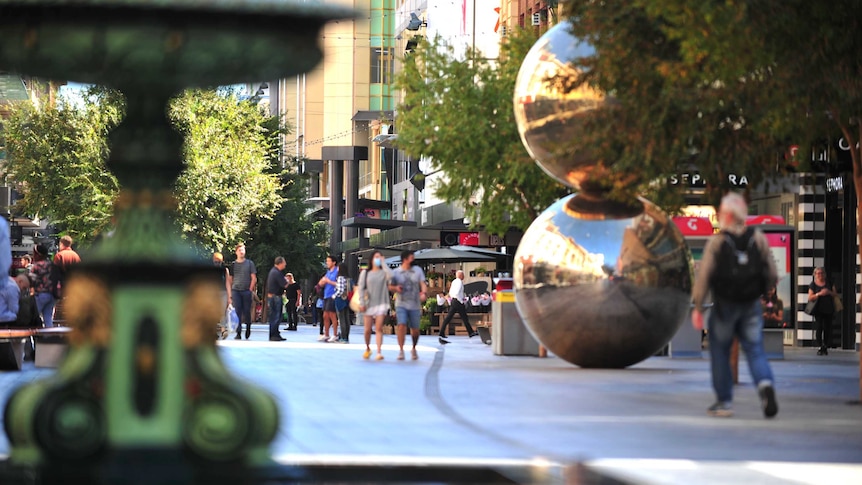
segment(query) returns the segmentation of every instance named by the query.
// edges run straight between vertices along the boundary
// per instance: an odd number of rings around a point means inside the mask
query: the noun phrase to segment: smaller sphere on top
[[[530,154],[547,173],[565,185],[581,189],[610,175],[607,166],[599,166],[591,152],[583,150],[573,150],[571,141],[577,138],[585,119],[592,113],[607,106],[613,99],[582,82],[582,76],[589,72],[581,60],[595,54],[595,47],[571,34],[571,22],[564,21],[554,27],[542,36],[530,50],[520,68],[514,91],[514,111],[521,139]]]

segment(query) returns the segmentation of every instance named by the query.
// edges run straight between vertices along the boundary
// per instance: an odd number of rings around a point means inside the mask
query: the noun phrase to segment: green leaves
[[[239,102],[231,94],[225,95],[215,91],[189,90],[173,101],[168,115],[185,137],[184,157],[186,161],[186,168],[177,181],[176,190],[182,195],[179,199],[179,219],[183,232],[211,248],[225,248],[239,242],[252,219],[256,217],[270,218],[282,203],[277,191],[280,187],[278,177],[267,172],[270,167],[268,155],[269,141],[262,125],[267,118],[253,103]]]
[[[81,107],[62,101],[57,106],[40,109],[29,103],[18,104],[12,109],[10,118],[3,123],[8,154],[5,169],[11,180],[17,182],[23,197],[18,203],[17,209],[27,215],[47,218],[77,239],[87,241],[106,228],[110,220],[113,202],[118,190],[117,180],[104,168],[107,151],[106,136],[109,130],[118,124],[122,115],[122,103],[103,106],[99,103],[106,98],[103,90],[94,89],[86,93]]]
[[[231,94],[193,89],[184,93],[172,102],[168,115],[185,138],[184,157],[187,167],[176,182],[179,204],[179,223],[185,235],[203,246],[217,251],[249,236],[249,229],[274,216],[282,203],[282,179],[272,165],[278,158],[278,135],[285,130],[278,118],[272,119],[252,103],[240,102]],[[105,168],[108,154],[107,134],[123,117],[123,98],[119,92],[95,86],[86,91],[80,104],[60,100],[58,105],[38,108],[28,102],[15,106],[9,119],[3,123],[8,154],[5,169],[23,195],[18,208],[27,214],[47,218],[86,245],[109,226],[115,198],[119,190],[117,179]],[[291,203],[301,202],[301,196],[291,192]],[[301,210],[292,212],[290,217],[302,218],[305,214]]]
[[[479,53],[457,53],[439,38],[421,42],[414,54],[404,59],[403,68],[395,83],[405,92],[397,120],[398,146],[414,158],[425,157],[432,159],[435,168],[443,169],[448,177],[432,189],[445,201],[463,204],[468,218],[492,233],[502,234],[512,227],[525,229],[541,211],[565,193],[566,189],[544,174],[527,154],[520,140],[514,118],[512,103],[515,79],[522,60],[536,39],[534,34],[525,31],[512,33],[502,48],[500,61],[487,60]]]

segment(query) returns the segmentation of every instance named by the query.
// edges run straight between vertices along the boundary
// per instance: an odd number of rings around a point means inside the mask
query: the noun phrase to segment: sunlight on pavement
[[[670,459],[598,459],[585,462],[588,467],[628,480],[633,480],[640,483],[675,483],[724,484],[730,481],[767,484],[782,483],[817,485],[857,485],[862,483],[862,465],[839,463],[812,463],[747,461],[701,461]]]
[[[250,347],[255,348],[274,348],[297,349],[316,349],[339,350],[349,350],[353,352],[359,350],[360,354],[366,348],[364,344],[354,343],[348,344],[344,344],[320,342],[279,342],[244,340],[220,340],[216,342],[217,346],[236,348]],[[418,352],[424,353],[426,352],[435,353],[441,350],[436,347],[426,346],[421,344],[416,347]],[[388,351],[398,351],[397,344],[384,344],[381,350]],[[405,344],[404,348],[407,353],[411,348],[409,344]],[[376,344],[372,343],[371,349],[376,351]]]
[[[282,454],[272,457],[277,463],[285,465],[301,465],[324,464],[353,465],[429,465],[467,466],[471,467],[480,466],[527,466],[541,468],[548,468],[564,466],[562,464],[540,457],[528,459],[466,457],[461,456],[451,457],[444,457],[424,456],[359,454],[355,455],[339,454]]]

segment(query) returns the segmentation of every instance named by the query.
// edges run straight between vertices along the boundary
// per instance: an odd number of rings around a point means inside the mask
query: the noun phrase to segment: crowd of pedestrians
[[[0,328],[38,328],[54,326],[56,309],[63,296],[63,288],[67,273],[72,266],[81,262],[80,256],[72,249],[73,241],[70,236],[63,236],[59,242],[59,250],[52,256],[48,247],[42,244],[35,245],[32,255],[26,254],[19,257],[12,257],[8,223],[4,221],[0,225],[0,270],[9,276],[0,280]],[[30,342],[25,357],[32,358],[32,342]]]
[[[383,360],[382,347],[383,325],[385,319],[393,313],[396,318],[396,333],[398,345],[397,360],[404,360],[408,331],[410,335],[409,352],[411,359],[418,359],[417,347],[420,335],[420,317],[427,294],[426,278],[422,269],[414,264],[413,251],[403,251],[399,268],[390,271],[381,252],[373,252],[367,268],[363,268],[355,283],[348,273],[347,265],[333,255],[327,256],[324,262],[326,269],[306,299],[305,307],[314,325],[319,327],[319,342],[349,344],[353,313],[357,314],[357,322],[363,322],[366,348],[362,358],[369,359],[372,355],[371,336],[376,335],[376,360]],[[287,324],[286,331],[296,331],[299,319],[298,310],[303,307],[301,286],[287,270],[287,261],[278,255],[267,275],[264,288],[264,303],[266,310],[270,342],[287,340],[280,335],[278,326],[284,320]],[[241,243],[235,247],[236,259],[231,263],[225,263],[220,253],[213,253],[213,263],[224,268],[224,277],[227,311],[235,311],[237,322],[235,340],[241,340],[244,334],[246,340],[251,336],[252,306],[257,280],[255,263],[246,257],[245,246]],[[351,298],[355,300],[355,309],[350,307]]]

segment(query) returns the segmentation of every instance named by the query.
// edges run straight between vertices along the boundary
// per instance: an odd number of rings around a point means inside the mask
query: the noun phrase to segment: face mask
[[[381,267],[383,262],[381,258],[375,258],[373,262],[375,267]]]

